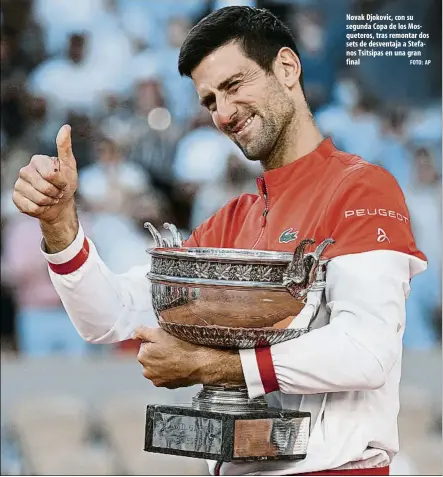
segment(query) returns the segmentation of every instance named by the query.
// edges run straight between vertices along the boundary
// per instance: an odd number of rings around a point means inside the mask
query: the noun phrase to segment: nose
[[[221,128],[225,128],[229,124],[232,122],[233,118],[237,111],[237,109],[233,103],[226,100],[226,98],[217,98],[217,107],[215,115],[214,120],[217,126]]]

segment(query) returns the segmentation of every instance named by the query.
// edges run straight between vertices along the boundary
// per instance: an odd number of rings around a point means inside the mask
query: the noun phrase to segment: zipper
[[[266,185],[263,178],[256,179],[258,183],[263,196],[265,207],[261,217],[261,230],[259,235],[252,248],[253,249],[255,248],[262,238],[263,236],[266,224],[266,219],[269,212],[268,202],[268,198],[267,194]]]

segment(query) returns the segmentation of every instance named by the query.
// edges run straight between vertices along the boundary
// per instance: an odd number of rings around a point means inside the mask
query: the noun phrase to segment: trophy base
[[[144,450],[148,452],[178,455],[226,462],[235,461],[276,460],[300,460],[306,457],[307,448],[310,431],[310,413],[289,410],[269,408],[261,410],[244,411],[238,414],[220,411],[202,410],[187,406],[147,405],[145,443]]]

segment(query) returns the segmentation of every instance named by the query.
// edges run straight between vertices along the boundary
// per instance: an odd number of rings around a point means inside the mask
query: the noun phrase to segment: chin
[[[258,144],[254,144],[251,142],[244,146],[245,147],[240,146],[245,156],[248,160],[255,161],[261,161],[265,160],[269,155],[270,151],[268,145]]]
[[[243,145],[239,143],[236,143],[237,145],[241,150],[245,157],[249,160],[254,161],[259,160],[259,157],[257,157],[256,151],[255,151],[248,145]]]
[[[256,154],[259,152],[256,144],[254,144],[254,139],[250,139],[244,142],[241,142],[234,140],[235,144],[238,146],[243,153],[246,158],[253,161],[260,160],[260,154]]]

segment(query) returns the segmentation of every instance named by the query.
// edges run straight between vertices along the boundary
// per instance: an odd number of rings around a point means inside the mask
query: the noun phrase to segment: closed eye
[[[211,94],[203,98],[200,104],[207,109],[211,111],[214,109],[215,101],[215,96]]]
[[[239,81],[235,81],[231,83],[230,84],[228,88],[229,91],[235,90],[239,87],[241,82]]]
[[[235,93],[239,88],[241,84],[241,80],[231,80],[229,83],[229,79],[220,84],[217,89],[230,93]],[[202,98],[200,104],[211,112],[213,112],[217,109],[216,102],[215,94],[211,93]],[[234,75],[237,76],[239,75]]]

